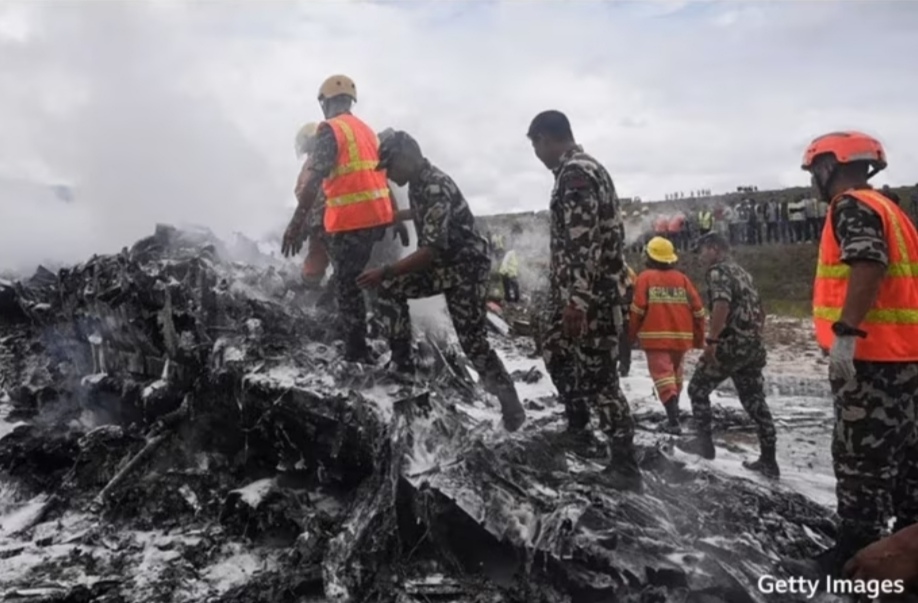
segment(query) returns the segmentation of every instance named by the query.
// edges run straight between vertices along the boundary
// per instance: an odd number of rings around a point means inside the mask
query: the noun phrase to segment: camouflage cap
[[[405,152],[414,153],[420,156],[420,148],[416,140],[406,132],[388,129],[380,134],[379,161],[376,170],[385,170],[394,158],[400,154]]]

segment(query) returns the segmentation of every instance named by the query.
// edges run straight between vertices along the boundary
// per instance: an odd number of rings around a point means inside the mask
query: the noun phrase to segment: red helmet
[[[832,155],[837,162],[842,164],[860,161],[867,161],[872,165],[875,171],[879,171],[887,167],[886,154],[880,142],[874,138],[864,133],[852,131],[829,133],[814,139],[807,148],[803,158],[802,169],[807,171],[811,169],[816,158],[827,154]]]

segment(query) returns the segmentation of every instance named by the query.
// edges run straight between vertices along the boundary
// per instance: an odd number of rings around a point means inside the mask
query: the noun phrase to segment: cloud
[[[918,161],[913,103],[917,91],[912,58],[918,54],[918,10],[910,3],[876,1],[868,3],[647,2],[541,3],[502,1],[450,3],[359,2],[207,3],[75,1],[58,3],[0,0],[0,112],[5,128],[0,144],[0,176],[75,184],[79,219],[54,209],[19,211],[0,183],[0,203],[7,218],[0,229],[0,257],[28,261],[115,249],[148,232],[155,221],[194,221],[222,231],[240,230],[256,235],[285,223],[297,168],[291,141],[300,124],[320,118],[315,92],[326,75],[342,72],[355,78],[360,96],[356,112],[379,130],[389,126],[412,131],[431,160],[454,176],[478,214],[545,208],[552,177],[536,160],[524,135],[530,120],[540,110],[556,108],[569,114],[578,140],[609,168],[621,195],[660,198],[669,191],[705,188],[726,192],[743,183],[765,188],[806,183],[797,165],[806,141],[824,131],[855,127],[879,136],[887,146],[892,165],[879,182],[907,183],[918,177],[907,169]]]

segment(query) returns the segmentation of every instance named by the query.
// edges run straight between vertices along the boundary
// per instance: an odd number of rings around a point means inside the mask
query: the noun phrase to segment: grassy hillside
[[[732,252],[736,261],[751,273],[759,290],[769,314],[800,317],[809,316],[811,311],[812,284],[815,276],[817,249],[815,244],[766,245],[757,247],[737,247]],[[704,270],[695,255],[690,253],[683,253],[680,257],[679,267],[691,277],[700,291],[704,294]],[[630,254],[628,260],[635,269],[644,265],[638,254]]]
[[[812,284],[815,276],[817,249],[815,244],[744,246],[736,247],[732,252],[736,260],[752,274],[770,314],[801,317],[810,315],[811,307]],[[479,218],[482,228],[489,232],[500,233],[509,238],[513,232],[521,263],[521,283],[524,294],[534,280],[533,275],[542,276],[546,273],[548,257],[548,221],[546,212],[533,213],[507,214]],[[683,253],[680,260],[680,268],[692,278],[703,293],[704,287],[704,271],[694,254]],[[629,254],[628,260],[636,269],[644,266],[639,254]]]

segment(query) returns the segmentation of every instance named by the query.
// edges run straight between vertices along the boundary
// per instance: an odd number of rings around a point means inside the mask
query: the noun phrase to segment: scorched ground
[[[208,234],[164,227],[119,255],[94,257],[84,264],[0,286],[0,590],[9,601],[129,602],[470,601],[492,602],[685,601],[737,603],[769,600],[755,588],[761,574],[782,575],[779,559],[811,555],[832,542],[832,483],[827,456],[830,409],[815,352],[795,340],[772,350],[773,368],[790,349],[798,372],[770,379],[770,400],[778,422],[783,479],[778,485],[744,473],[739,463],[755,436],[729,389],[722,392],[717,418],[720,450],[715,463],[691,460],[673,451],[671,437],[655,431],[663,410],[652,394],[645,367],[638,362],[624,385],[640,423],[638,442],[647,487],[644,495],[622,494],[603,484],[604,447],[571,448],[562,438],[562,415],[540,361],[528,360],[529,342],[494,333],[494,342],[514,373],[531,419],[512,436],[501,431],[496,401],[485,395],[457,347],[439,334],[416,334],[422,374],[406,383],[378,368],[343,363],[325,317],[309,309],[309,292],[299,290],[297,270],[249,247],[222,243]],[[772,322],[770,329],[797,333],[800,324]],[[380,368],[385,364],[385,345],[376,341]]]

